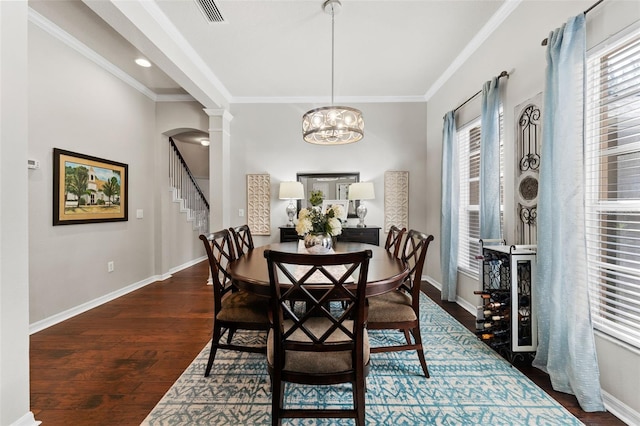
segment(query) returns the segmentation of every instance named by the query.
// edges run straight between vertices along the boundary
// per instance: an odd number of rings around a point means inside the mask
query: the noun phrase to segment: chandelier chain
[[[335,105],[334,104],[334,65],[335,59],[334,61],[335,52],[334,19],[335,13],[334,6],[332,3],[331,8],[331,21],[332,27],[331,50],[331,106]]]

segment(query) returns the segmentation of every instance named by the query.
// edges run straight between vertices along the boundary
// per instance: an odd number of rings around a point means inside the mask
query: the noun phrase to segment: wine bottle
[[[510,299],[510,295],[507,291],[501,292],[495,291],[490,294],[491,299],[497,302],[508,303],[506,302]]]
[[[495,310],[497,309],[508,306],[508,304],[504,302],[492,302],[486,305],[487,308]]]
[[[493,331],[493,333],[496,338],[504,336],[509,334],[509,330],[505,329],[500,329],[502,330],[497,330]]]
[[[491,298],[491,294],[489,292],[483,291],[474,291],[474,294],[479,295],[484,299],[489,299]]]
[[[494,321],[500,321],[508,319],[508,316],[506,315],[495,315],[490,318]]]

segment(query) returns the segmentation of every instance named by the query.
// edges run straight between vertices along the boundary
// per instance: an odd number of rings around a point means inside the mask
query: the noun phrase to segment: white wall
[[[240,104],[233,106],[231,128],[231,225],[236,226],[246,222],[246,217],[238,217],[238,209],[247,209],[246,188],[246,174],[267,173],[271,175],[271,236],[254,238],[256,244],[279,241],[279,227],[286,224],[288,220],[285,210],[289,202],[278,199],[279,182],[296,180],[296,172],[359,172],[361,181],[373,181],[377,198],[367,203],[368,211],[365,224],[384,227],[384,172],[388,170],[409,170],[409,226],[432,234],[436,230],[428,229],[425,213],[427,201],[423,189],[434,181],[426,169],[426,103],[350,104],[362,110],[365,122],[365,137],[357,143],[332,147],[315,145],[304,142],[301,135],[301,118],[306,111],[316,106],[311,105],[273,104],[252,105]]]
[[[509,243],[514,241],[514,165],[514,108],[542,91],[544,83],[545,61],[545,50],[540,43],[553,29],[562,25],[570,16],[574,16],[591,6],[593,1],[548,1],[522,2],[512,14],[464,64],[428,102],[427,136],[428,154],[427,166],[433,179],[441,175],[441,149],[443,116],[480,89],[485,81],[505,70],[510,73],[504,94],[505,155],[508,160],[505,169],[505,237]],[[640,359],[638,352],[622,345],[606,341],[596,335],[602,387],[609,398],[608,406],[620,402],[627,405],[634,416],[640,411],[640,394],[632,390],[640,385]],[[613,2],[605,2],[587,16],[589,45],[597,43],[593,36],[597,33],[601,37],[619,30],[640,17],[640,2]],[[440,243],[439,238],[441,189],[439,183],[425,188],[427,199],[432,201],[427,207],[427,228],[436,230],[434,249],[439,254]],[[465,306],[472,307],[480,304],[480,299],[472,292],[480,287],[478,281],[459,273],[458,288],[459,302]],[[480,114],[479,98],[461,109],[457,115],[458,126],[464,124]],[[442,275],[439,264],[439,256],[429,256],[427,262],[426,273],[437,283],[441,281]],[[640,422],[640,418],[635,417],[635,423]]]

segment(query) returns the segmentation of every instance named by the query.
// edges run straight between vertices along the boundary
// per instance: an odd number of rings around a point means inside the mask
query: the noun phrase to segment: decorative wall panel
[[[537,244],[537,211],[540,158],[541,124],[541,109],[542,95],[539,94],[533,98],[516,107],[515,114],[517,118],[516,127],[516,147],[517,163],[515,176],[516,180],[515,192],[516,196],[516,217],[518,217],[516,233],[517,244]]]
[[[384,232],[388,232],[391,225],[395,225],[400,228],[404,227],[408,228],[408,205],[409,201],[408,197],[409,171],[386,171],[384,178]]]
[[[247,174],[247,222],[253,235],[270,235],[271,228],[270,221],[270,174]]]

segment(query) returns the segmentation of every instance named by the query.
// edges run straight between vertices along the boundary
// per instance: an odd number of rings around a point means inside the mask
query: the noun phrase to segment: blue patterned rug
[[[479,340],[474,335],[427,297],[423,295],[421,302],[421,324],[427,362],[431,376],[428,380],[423,376],[415,351],[372,354],[371,370],[367,379],[366,410],[366,425],[519,425],[581,425],[582,423],[521,373]],[[210,378],[203,377],[210,346],[208,344],[169,390],[144,421],[142,425],[251,425],[270,424],[270,394],[264,356],[223,350],[218,352]],[[315,387],[287,384],[285,398],[286,405],[315,406],[319,400],[325,406],[345,407],[352,404],[350,385]],[[282,422],[291,425],[353,425],[352,419],[295,419]],[[401,333],[369,333],[374,346],[376,337],[394,338]],[[256,334],[246,339],[261,339]]]

